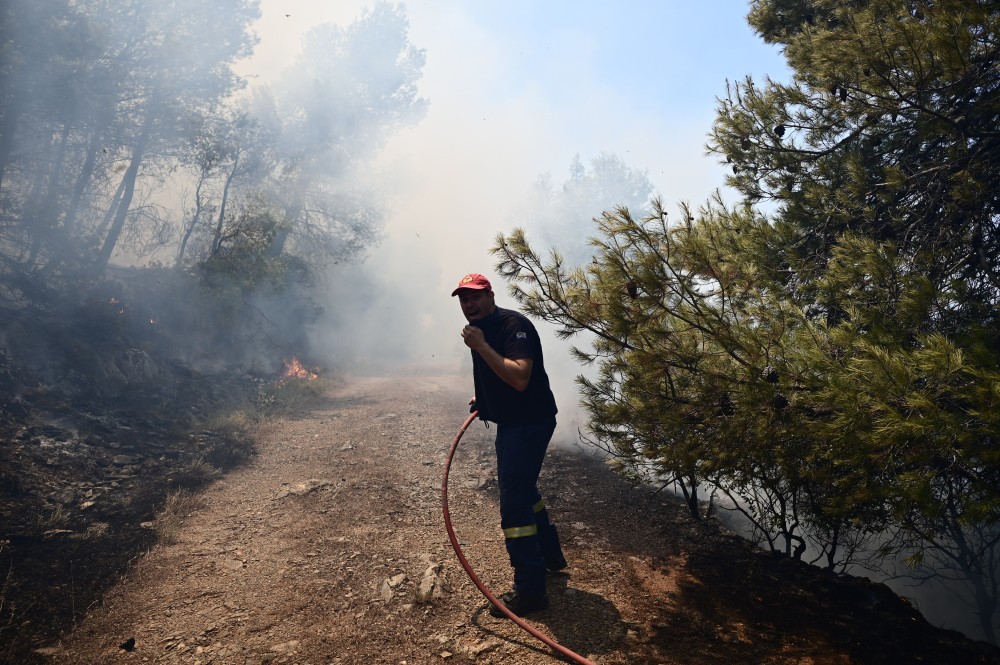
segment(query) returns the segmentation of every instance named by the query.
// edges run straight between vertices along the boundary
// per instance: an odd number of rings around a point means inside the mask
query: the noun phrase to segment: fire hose
[[[443,515],[445,524],[450,541],[460,563],[475,585],[491,603],[500,609],[504,615],[513,621],[521,628],[559,653],[582,665],[595,665],[592,661],[559,644],[530,625],[507,608],[486,586],[479,578],[467,560],[457,538],[451,522],[448,501],[448,480],[451,464],[461,438],[468,427],[478,415],[478,411],[473,411],[459,429],[450,450],[444,468],[442,480],[442,493]]]

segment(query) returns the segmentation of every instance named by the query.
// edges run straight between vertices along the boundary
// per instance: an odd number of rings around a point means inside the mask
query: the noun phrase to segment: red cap
[[[491,285],[488,279],[483,275],[476,273],[471,273],[466,275],[461,279],[457,288],[450,294],[453,296],[457,295],[459,291],[464,289],[477,290],[485,290],[492,291]]]

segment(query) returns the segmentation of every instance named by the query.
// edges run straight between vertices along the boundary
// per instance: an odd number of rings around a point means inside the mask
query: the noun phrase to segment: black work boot
[[[545,610],[549,608],[549,598],[547,594],[535,595],[530,596],[521,594],[516,590],[512,590],[501,595],[499,599],[511,612],[520,617],[531,613]],[[490,603],[489,612],[492,616],[499,618],[507,618],[500,608],[492,603]]]

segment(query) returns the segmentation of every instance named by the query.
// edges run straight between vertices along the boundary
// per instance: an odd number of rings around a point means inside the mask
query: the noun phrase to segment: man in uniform
[[[549,599],[545,588],[546,570],[557,571],[567,567],[555,527],[549,520],[545,505],[537,488],[537,482],[548,444],[555,429],[557,408],[545,370],[540,339],[532,323],[519,312],[497,307],[489,280],[481,274],[473,273],[463,277],[451,296],[458,296],[462,311],[468,322],[460,334],[472,353],[475,396],[472,404],[480,419],[498,424],[495,444],[500,495],[501,526],[514,575],[514,588],[499,598],[505,606],[519,616],[549,608]],[[505,617],[498,607],[490,605],[492,616]]]

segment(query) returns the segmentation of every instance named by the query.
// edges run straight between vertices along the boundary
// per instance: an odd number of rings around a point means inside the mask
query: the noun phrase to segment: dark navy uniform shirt
[[[555,416],[557,408],[545,369],[540,339],[532,323],[523,315],[518,312],[498,307],[492,314],[471,324],[481,329],[487,343],[503,357],[514,360],[531,358],[533,362],[531,375],[526,389],[520,393],[501,379],[477,352],[472,351],[476,406],[481,419],[499,423],[530,423],[542,421]]]

